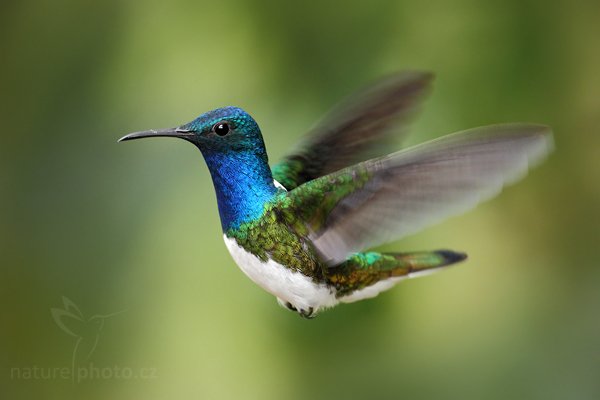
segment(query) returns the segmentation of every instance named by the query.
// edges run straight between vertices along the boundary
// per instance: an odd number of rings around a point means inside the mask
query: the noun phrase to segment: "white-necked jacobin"
[[[427,273],[466,259],[466,254],[447,250],[402,253],[365,251],[370,248],[418,231],[451,215],[463,212],[499,192],[505,184],[513,182],[525,174],[529,166],[540,161],[552,148],[551,128],[541,125],[520,123],[485,126],[456,133],[384,156],[393,137],[402,134],[431,85],[432,74],[423,72],[400,72],[378,82],[341,103],[308,134],[302,147],[270,168],[260,128],[249,114],[237,107],[224,107],[203,114],[191,122],[172,129],[142,131],[123,136],[120,141],[159,136],[181,138],[194,144],[201,152],[210,171],[215,189],[225,243],[234,260],[250,279],[277,298],[279,303],[305,317],[312,317],[322,309],[375,296],[403,279]]]

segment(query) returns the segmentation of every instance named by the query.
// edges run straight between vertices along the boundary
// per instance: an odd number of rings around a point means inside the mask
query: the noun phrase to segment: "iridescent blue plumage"
[[[201,150],[212,177],[216,193],[223,231],[233,228],[237,228],[243,223],[259,218],[264,210],[264,204],[272,199],[277,192],[269,166],[267,154],[259,126],[251,116],[241,109],[236,107],[225,107],[203,114],[190,123],[183,125],[180,129],[201,133],[210,131],[215,124],[225,121],[230,125],[230,129],[235,130],[238,135],[221,138],[214,135],[208,140],[203,140],[202,134],[197,136]]]
[[[263,214],[265,203],[271,200],[277,192],[268,165],[260,156],[252,152],[237,153],[233,156],[217,152],[205,153],[204,158],[210,170],[217,197],[218,205],[223,231],[233,228],[238,228],[242,223],[257,219]]]

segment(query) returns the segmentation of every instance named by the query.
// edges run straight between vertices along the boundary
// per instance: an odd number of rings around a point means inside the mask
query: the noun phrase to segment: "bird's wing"
[[[367,161],[306,183],[287,194],[288,208],[306,223],[314,246],[329,265],[334,266],[345,260],[348,255],[418,231],[449,216],[463,212],[498,193],[504,185],[515,181],[525,175],[528,167],[540,161],[552,148],[551,130],[547,126],[528,124],[505,124],[477,128],[453,134],[383,157]]]
[[[274,178],[289,191],[304,183],[367,159],[385,154],[393,138],[397,138],[404,133],[421,100],[429,90],[433,75],[426,72],[405,71],[390,76],[347,99],[334,108],[316,127],[311,130],[298,150],[286,157],[272,168]]]

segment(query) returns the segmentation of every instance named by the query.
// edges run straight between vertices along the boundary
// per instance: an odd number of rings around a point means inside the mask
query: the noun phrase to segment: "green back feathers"
[[[270,258],[292,270],[300,272],[318,281],[323,279],[325,266],[310,247],[308,240],[308,229],[303,220],[296,215],[293,208],[289,207],[289,202],[285,192],[280,192],[273,201],[266,204],[263,215],[256,220],[242,224],[238,229],[230,229],[225,232],[226,236],[235,238],[238,244],[246,250],[252,253],[265,262]]]

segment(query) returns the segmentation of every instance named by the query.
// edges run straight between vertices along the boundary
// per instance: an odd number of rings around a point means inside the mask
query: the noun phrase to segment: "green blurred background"
[[[192,398],[321,399],[329,398],[494,399],[600,399],[600,134],[600,1],[384,1],[320,3],[265,1],[4,1],[0,7],[0,113],[3,140],[0,147],[1,219],[0,299],[3,311],[0,332],[0,399],[185,399]],[[273,298],[249,281],[234,264],[223,245],[212,185],[198,150],[184,142],[164,139],[117,144],[116,139],[129,131],[173,126],[190,120],[203,111],[226,105],[239,105],[251,113],[261,125],[272,160],[278,160],[335,101],[380,75],[405,68],[433,70],[437,75],[435,89],[413,130],[412,143],[475,126],[498,122],[525,121],[547,123],[555,129],[556,152],[522,182],[477,209],[390,246],[399,250],[450,248],[469,252],[469,262],[431,277],[408,281],[375,299],[337,308],[309,322],[279,308]],[[98,368],[124,367],[139,377],[108,376],[76,382],[60,377],[27,377],[27,369],[70,368],[76,339],[54,322],[50,308],[63,308],[63,295],[79,307],[82,321],[70,321],[84,341],[99,339],[89,360],[75,362]],[[105,319],[101,332],[90,316],[125,311]]]

